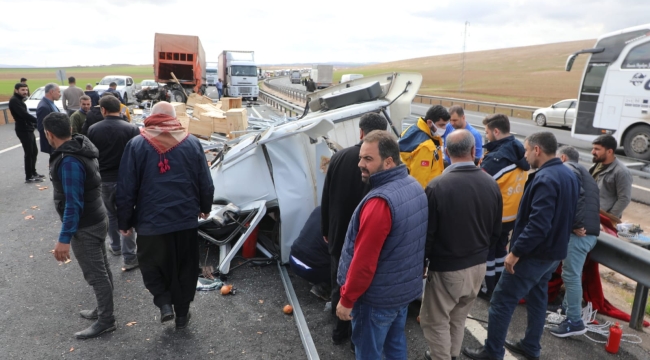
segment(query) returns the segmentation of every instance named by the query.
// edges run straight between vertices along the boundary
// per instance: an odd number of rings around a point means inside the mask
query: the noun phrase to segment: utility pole
[[[461,69],[460,86],[459,93],[463,93],[464,84],[465,68],[465,59],[466,45],[467,31],[470,24],[467,20],[465,23],[463,39],[462,61]]]

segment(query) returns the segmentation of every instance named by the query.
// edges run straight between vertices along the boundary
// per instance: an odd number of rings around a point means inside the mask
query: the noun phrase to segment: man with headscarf
[[[174,108],[167,102],[160,102],[152,108],[151,114],[144,122],[145,128],[127,144],[120,164],[116,199],[119,229],[123,235],[129,235],[133,226],[137,232],[137,256],[145,286],[154,297],[154,304],[161,310],[161,323],[176,318],[176,329],[187,328],[191,316],[189,309],[195,293],[199,266],[198,239],[198,217],[206,219],[211,210],[214,190],[214,186],[200,142],[192,135],[187,134],[176,117]]]

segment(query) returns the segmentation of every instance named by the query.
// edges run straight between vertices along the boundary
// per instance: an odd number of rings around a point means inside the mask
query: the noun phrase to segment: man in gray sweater
[[[592,143],[593,166],[589,169],[589,172],[597,182],[600,193],[600,205],[601,209],[619,218],[621,218],[625,209],[631,201],[631,190],[633,179],[627,167],[617,159],[614,152],[617,148],[617,141],[612,135],[601,135],[595,139]]]
[[[80,98],[84,95],[84,91],[80,88],[76,86],[76,81],[75,77],[68,77],[69,87],[63,91],[61,100],[64,109],[67,113],[68,116],[70,116],[76,111],[80,109]]]

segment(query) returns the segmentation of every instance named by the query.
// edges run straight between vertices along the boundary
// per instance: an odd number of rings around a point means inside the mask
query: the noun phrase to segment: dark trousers
[[[340,256],[340,254],[331,254],[331,265],[330,269],[331,277],[331,301],[332,313],[336,318],[336,324],[332,333],[332,338],[338,340],[342,340],[350,337],[352,332],[352,325],[350,321],[344,321],[336,317],[336,308],[340,299],[340,286],[338,285],[337,278]]]
[[[98,322],[101,324],[113,324],[115,320],[113,313],[114,309],[113,296],[113,280],[106,253],[105,240],[107,232],[108,222],[108,218],[98,224],[78,229],[76,233],[71,240],[71,248],[82,271],[84,277],[88,284],[92,287],[96,297],[97,304]]]
[[[36,172],[35,165],[36,165],[38,150],[35,138],[34,131],[16,131],[16,134],[20,141],[24,150],[24,165],[26,180],[32,178]]]
[[[304,263],[299,263],[300,259],[296,259],[293,255],[290,258],[290,266],[292,270],[295,274],[313,284],[317,284],[326,283],[330,282],[330,267],[325,267],[315,268],[317,267],[306,268]]]
[[[487,265],[485,279],[485,283],[487,290],[487,294],[491,295],[493,292],[504,270],[504,262],[508,252],[507,248],[509,240],[510,233],[514,228],[514,221],[502,223],[502,230],[498,241],[495,245],[490,247],[486,263]]]
[[[154,304],[159,307],[165,304],[173,304],[176,316],[186,316],[189,310],[190,303],[194,298],[198,279],[199,257],[197,228],[170,233],[150,236],[138,234],[137,239],[137,257],[145,286],[154,297]]]

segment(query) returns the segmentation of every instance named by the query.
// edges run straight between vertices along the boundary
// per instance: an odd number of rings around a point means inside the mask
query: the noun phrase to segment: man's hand
[[[586,236],[586,231],[584,227],[583,228],[577,229],[573,229],[573,233],[577,236],[582,237]]]
[[[323,236],[324,241],[327,243],[328,243],[328,239],[327,236]]]
[[[206,219],[208,218],[209,214],[210,213],[200,213],[199,216],[200,218],[205,220]]]
[[[129,230],[124,231],[126,230],[119,230],[120,234],[124,236],[131,236],[133,232],[132,229],[127,229]]]
[[[511,274],[515,274],[514,267],[520,258],[516,256],[512,253],[509,253],[506,257],[504,265],[505,265],[505,269]]]
[[[57,261],[64,262],[70,258],[70,244],[65,244],[57,241],[54,251],[54,256]]]
[[[339,302],[336,308],[336,313],[340,320],[345,321],[351,321],[352,317],[350,316],[352,309],[353,308],[347,308],[342,305],[340,301]]]

